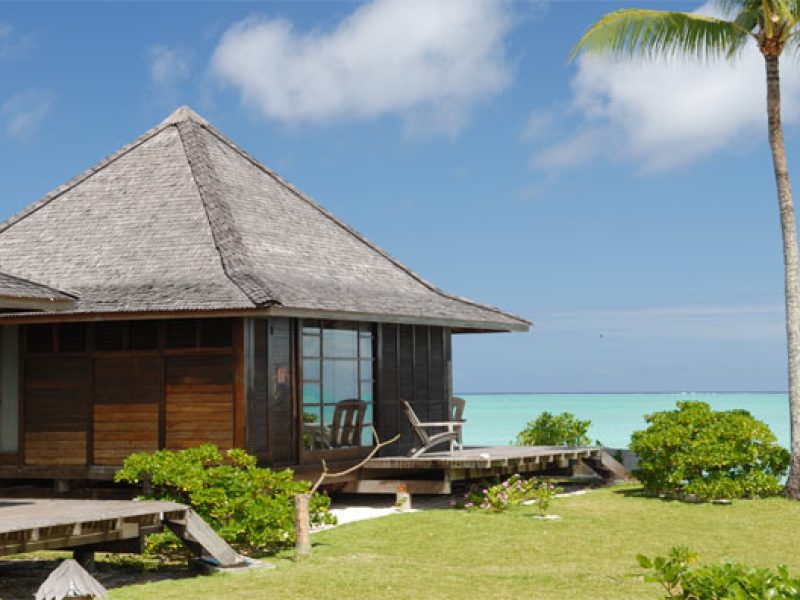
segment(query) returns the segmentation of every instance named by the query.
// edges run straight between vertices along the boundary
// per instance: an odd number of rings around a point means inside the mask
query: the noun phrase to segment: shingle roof
[[[78,297],[73,312],[86,313],[261,309],[284,314],[315,312],[445,324],[471,329],[526,330],[530,324],[519,317],[443,292],[378,248],[244,152],[190,109],[183,107],[141,137],[0,225],[0,269],[59,289],[73,290]]]
[[[17,310],[63,310],[74,305],[76,298],[71,294],[21,278],[4,273],[0,273],[0,310],[12,309]]]

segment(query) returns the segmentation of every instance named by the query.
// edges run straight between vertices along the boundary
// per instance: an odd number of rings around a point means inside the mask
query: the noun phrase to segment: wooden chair
[[[336,448],[361,445],[361,438],[367,403],[361,400],[353,399],[348,399],[337,402],[334,412],[328,442],[329,447]]]
[[[450,421],[454,423],[460,423],[459,426],[454,427],[458,434],[458,438],[457,442],[460,449],[463,449],[463,424],[467,422],[463,417],[466,402],[463,398],[452,396],[450,404]],[[451,451],[453,448],[451,443],[451,445]]]
[[[463,423],[450,421],[440,422],[421,422],[411,406],[406,400],[400,400],[414,432],[421,442],[423,446],[419,449],[413,448],[410,454],[411,457],[418,457],[435,446],[445,443],[450,443],[450,449],[452,450],[453,443],[458,441],[459,433],[456,428],[460,428]],[[429,434],[427,428],[446,428],[444,432]]]

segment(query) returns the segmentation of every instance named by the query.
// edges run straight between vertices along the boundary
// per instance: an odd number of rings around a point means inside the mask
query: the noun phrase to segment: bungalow
[[[321,458],[344,462],[365,455],[373,443],[369,424],[385,439],[402,432],[390,454],[404,455],[415,442],[399,401],[408,400],[423,421],[445,421],[451,396],[451,336],[458,333],[528,331],[530,323],[514,315],[442,291],[387,254],[242,150],[186,106],[139,138],[0,225],[0,478],[107,479],[131,452],[185,448],[205,442],[245,448],[267,466],[318,465]],[[332,434],[345,406],[357,407],[360,425],[346,436]]]

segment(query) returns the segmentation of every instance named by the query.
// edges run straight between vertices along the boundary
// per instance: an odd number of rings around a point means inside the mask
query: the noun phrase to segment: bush
[[[536,420],[528,422],[525,428],[517,436],[515,444],[522,446],[534,446],[538,445],[567,446],[577,447],[590,445],[590,440],[587,433],[591,424],[591,420],[579,420],[573,414],[566,412],[556,415],[544,411]]]
[[[658,583],[663,587],[667,598],[761,600],[765,598],[795,600],[800,596],[800,578],[792,578],[785,565],[779,565],[774,572],[769,569],[752,567],[738,563],[727,562],[722,564],[691,566],[697,562],[697,555],[685,547],[672,547],[667,557],[659,556],[651,559],[643,555],[636,556],[640,566],[653,572],[645,576],[646,581]]]
[[[554,496],[563,490],[543,481],[539,481],[534,478],[526,480],[516,473],[508,479],[494,485],[486,483],[479,487],[473,486],[464,496],[463,500],[451,500],[451,507],[459,509],[478,509],[493,512],[504,512],[513,506],[517,506],[526,500],[535,500],[541,514],[546,514]]]
[[[548,515],[548,510],[553,500],[557,494],[563,492],[563,489],[544,481],[542,481],[535,485],[531,490],[529,497],[535,501],[538,512],[542,516]]]
[[[635,432],[632,436],[630,449],[639,456],[639,468],[633,472],[649,493],[679,496],[695,495],[701,499],[757,497],[778,494],[782,489],[780,479],[786,473],[790,460],[789,452],[778,445],[775,437],[766,424],[756,419],[745,410],[715,411],[706,403],[695,401],[677,402],[677,409],[646,415],[647,429]]]
[[[135,453],[126,459],[122,468],[115,475],[115,481],[138,484],[145,483],[150,489],[144,499],[175,501],[189,505],[218,533],[238,551],[247,554],[270,553],[294,543],[294,495],[310,490],[310,483],[294,481],[292,470],[274,471],[256,466],[256,458],[239,449],[228,450],[224,455],[211,443],[199,447],[177,451],[160,450],[154,453]],[[335,523],[335,518],[327,512],[330,502],[327,496],[315,494],[310,501],[311,524]],[[178,547],[178,541],[171,533],[153,535],[148,539],[147,550],[152,554],[169,554]]]

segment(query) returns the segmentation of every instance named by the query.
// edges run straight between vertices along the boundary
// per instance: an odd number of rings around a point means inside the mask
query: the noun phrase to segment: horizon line
[[[689,391],[684,390],[680,391],[529,391],[525,392],[517,391],[510,392],[506,391],[456,391],[455,394],[470,395],[573,395],[577,394],[586,395],[623,395],[646,394],[657,394],[661,395],[674,394],[683,394],[687,395],[694,394],[788,394],[788,390],[707,390]]]

